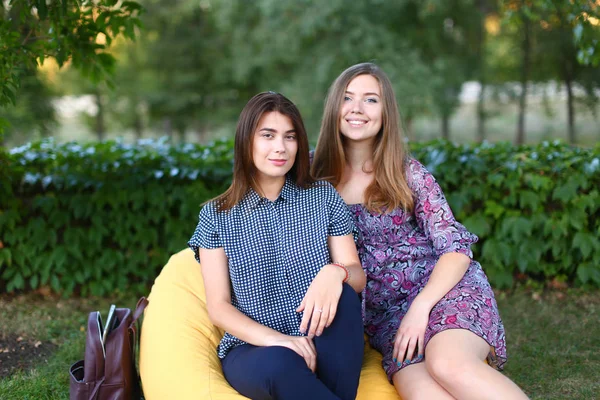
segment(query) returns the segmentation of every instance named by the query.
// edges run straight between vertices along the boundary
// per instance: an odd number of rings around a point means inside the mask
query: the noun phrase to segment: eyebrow
[[[272,128],[271,128],[266,127],[262,128],[258,131],[265,131],[275,133],[279,132],[278,131]],[[296,133],[296,130],[294,129],[292,129],[285,132],[286,133]]]
[[[368,93],[364,93],[364,95],[374,95],[379,97],[381,96],[377,93],[373,92],[366,92]],[[353,95],[356,93],[349,91],[347,91],[344,93]]]

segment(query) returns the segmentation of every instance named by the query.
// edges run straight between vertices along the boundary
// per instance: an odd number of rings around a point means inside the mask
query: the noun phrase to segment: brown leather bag
[[[138,400],[142,397],[139,377],[136,366],[136,348],[139,341],[139,326],[137,322],[149,302],[143,296],[138,302],[134,312],[127,308],[115,308],[115,313],[117,324],[110,332],[106,338],[103,351],[101,338],[102,332],[100,312],[90,312],[88,319],[88,324],[86,337],[85,358],[77,362],[70,367],[70,400]]]

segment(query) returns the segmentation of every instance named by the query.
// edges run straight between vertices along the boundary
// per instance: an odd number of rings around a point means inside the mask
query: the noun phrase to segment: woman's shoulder
[[[332,184],[326,180],[315,180],[313,183],[308,186],[307,186],[305,190],[316,192],[320,192],[329,193],[336,192],[336,191]]]
[[[421,162],[414,158],[410,156],[405,162],[405,175],[407,182],[410,186],[419,182],[425,180],[435,179],[433,175]]]
[[[217,208],[215,199],[212,199],[203,204],[200,209],[200,217],[210,218],[214,217],[217,211]]]
[[[420,161],[413,157],[407,157],[405,161],[405,167],[406,171],[413,173],[415,172],[418,173],[428,172],[426,168]]]
[[[201,206],[200,215],[203,215],[207,217],[214,218],[220,216],[227,215],[231,209],[226,211],[220,209],[220,205],[223,204],[224,200],[218,197],[207,201]],[[236,204],[232,209],[236,208]]]
[[[300,189],[300,192],[306,197],[317,199],[327,199],[333,196],[338,195],[336,190],[331,183],[325,180],[316,180],[311,184],[304,188]]]

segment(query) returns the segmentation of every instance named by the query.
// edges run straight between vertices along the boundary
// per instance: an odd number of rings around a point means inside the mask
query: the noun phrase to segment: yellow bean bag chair
[[[149,304],[145,311],[141,339],[139,365],[144,395],[147,400],[221,400],[247,399],[232,388],[224,378],[216,351],[223,332],[212,324],[209,318],[205,302],[205,294],[200,267],[189,248],[172,256],[156,280],[149,296]],[[393,386],[389,383],[381,365],[381,355],[367,344],[366,346],[357,399],[396,400],[400,399]]]

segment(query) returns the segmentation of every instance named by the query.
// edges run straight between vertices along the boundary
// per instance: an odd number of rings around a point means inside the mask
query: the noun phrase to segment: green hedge
[[[112,141],[85,145],[73,143],[59,144],[47,139],[0,154],[0,292],[35,289],[42,285],[68,296],[74,293],[102,295],[113,291],[146,290],[171,254],[183,248],[194,229],[201,202],[223,191],[230,182],[232,165],[232,141],[221,141],[208,146],[191,145],[172,146],[165,141],[144,140],[134,146]],[[455,145],[448,141],[411,144],[411,152],[434,173],[445,192],[458,219],[481,238],[474,251],[495,287],[510,287],[515,277],[527,276],[540,281],[557,279],[571,283],[600,286],[600,194],[600,146],[593,149],[574,148],[557,142],[518,147],[509,144]]]
[[[182,249],[194,229],[201,203],[221,192],[227,187],[232,168],[230,143],[220,142],[209,148],[194,145],[170,146],[164,141],[143,141],[135,146],[114,142],[84,145],[72,143],[59,145],[51,141],[43,141],[13,149],[9,160],[10,186],[14,195],[0,198],[0,238],[4,247],[0,252],[0,285],[6,291],[34,289],[47,284],[55,291],[69,295],[73,293],[102,295],[114,291],[145,290],[172,253]]]
[[[481,238],[475,249],[475,255],[496,287],[511,287],[515,276],[529,277],[542,281],[557,280],[577,284],[600,286],[600,146],[590,149],[569,146],[558,141],[517,147],[507,143],[458,146],[447,142],[438,141],[415,146],[413,154],[426,165],[439,181],[458,220]]]

